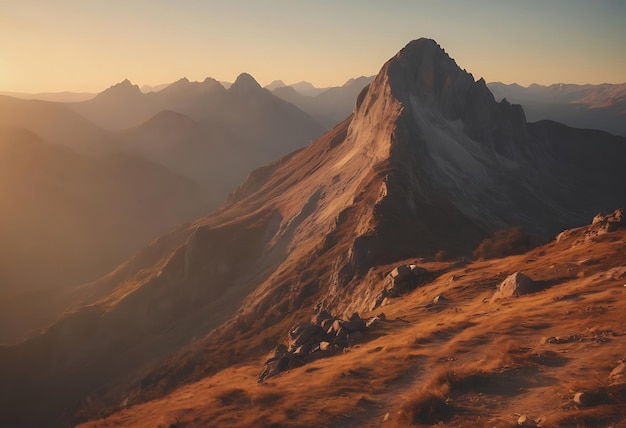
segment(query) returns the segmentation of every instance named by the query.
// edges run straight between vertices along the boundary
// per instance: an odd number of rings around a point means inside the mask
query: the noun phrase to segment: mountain
[[[164,89],[170,85],[171,85],[171,83],[167,83],[165,84],[161,84],[153,86],[149,85],[142,85],[140,89],[142,93],[157,92],[158,92]]]
[[[124,128],[135,125],[145,118],[151,116],[159,111],[158,106],[152,105],[148,100],[155,97],[155,93],[143,94],[138,86],[133,84],[127,79],[110,87],[89,100],[77,103],[67,103],[67,107],[71,109],[91,122],[107,130],[115,130]]]
[[[252,76],[243,72],[227,90],[213,79],[208,78],[202,82],[191,82],[186,79],[180,80],[145,100],[157,113],[137,125],[119,132],[121,147],[146,157],[198,182],[211,187],[222,200],[254,169],[302,147],[322,133],[322,128],[309,116],[292,105],[280,99],[261,87]]]
[[[286,87],[287,85],[281,80],[274,80],[269,84],[265,86],[265,89],[272,91],[277,88]]]
[[[39,100],[24,100],[6,96],[0,96],[0,127],[19,128],[24,128],[36,133],[52,143],[68,147],[82,153],[100,153],[110,150],[112,144],[110,135],[105,131],[71,110],[64,105],[59,103]]]
[[[126,151],[139,154],[144,157],[164,166],[198,183],[204,183],[212,192],[212,197],[207,196],[207,202],[212,201],[210,206],[217,207],[245,176],[250,171],[259,165],[259,159],[249,159],[244,149],[232,142],[232,136],[218,124],[210,125],[196,121],[185,115],[169,110],[164,110],[140,125],[124,130],[119,136]]]
[[[15,98],[30,100],[36,100],[56,102],[76,102],[85,101],[96,96],[96,93],[80,92],[71,92],[67,91],[59,92],[33,93],[24,93],[5,91],[0,91],[0,95]]]
[[[354,102],[359,92],[373,80],[373,76],[367,77],[362,76],[358,78],[348,80],[343,86],[319,89],[313,87],[309,82],[302,82],[293,85],[277,87],[271,90],[275,95],[293,104],[313,117],[328,130],[351,114],[354,109]],[[315,91],[307,89],[309,84]]]
[[[206,191],[194,183],[163,168],[136,156],[117,154],[94,156],[83,155],[62,147],[48,143],[29,131],[18,129],[2,129],[0,136],[0,225],[0,316],[0,343],[18,339],[30,328],[44,326],[53,320],[37,325],[32,320],[46,316],[54,317],[65,299],[69,287],[101,276],[155,238],[181,223],[207,212]],[[36,306],[34,299],[47,299]],[[43,291],[38,298],[35,291]],[[22,305],[13,304],[22,299]]]
[[[585,85],[565,84],[557,84],[545,86],[535,84],[525,87],[515,84],[509,85],[497,82],[487,84],[489,88],[497,99],[505,98],[512,102],[522,104],[530,121],[536,121],[547,119],[558,121],[568,125],[582,128],[599,129],[618,135],[626,136],[626,83],[618,84]]]
[[[384,65],[378,75],[356,98],[354,113],[310,145],[252,173],[218,210],[153,242],[107,276],[84,287],[95,296],[88,305],[67,313],[42,333],[18,345],[0,348],[0,364],[7,369],[0,384],[0,424],[36,424],[46,420],[81,420],[160,397],[207,376],[229,376],[231,387],[212,404],[215,409],[241,405],[249,417],[284,397],[272,397],[270,384],[264,397],[252,399],[236,386],[250,382],[247,372],[237,372],[237,367],[262,363],[262,355],[273,348],[296,322],[308,319],[313,311],[326,310],[339,317],[370,311],[379,301],[391,266],[404,260],[428,259],[445,250],[451,257],[466,256],[483,240],[504,227],[518,226],[546,240],[566,228],[583,225],[598,212],[612,210],[623,204],[626,191],[626,172],[622,165],[626,149],[626,139],[598,131],[578,130],[552,122],[526,123],[522,107],[496,101],[482,79],[476,80],[462,69],[432,40],[420,39],[410,43]],[[355,389],[341,389],[361,407],[371,402],[362,393],[367,384],[400,388],[402,375],[370,380],[367,370],[335,370],[319,376],[313,364],[306,369],[322,382],[329,376],[341,387],[344,377],[361,379],[366,383]],[[236,94],[265,93],[245,75],[228,90]],[[327,408],[331,393],[307,399],[302,408]],[[443,322],[477,323],[465,318],[465,307],[457,307]],[[423,361],[388,348],[385,361]],[[484,316],[483,295],[472,300],[472,314]],[[251,423],[240,411],[228,424]],[[492,287],[493,278],[475,277],[480,287]],[[473,268],[456,266],[456,275],[471,274]],[[477,365],[485,357],[469,353],[467,358]],[[443,339],[459,331],[451,327],[440,334]],[[471,286],[453,296],[473,296]],[[276,99],[267,97],[255,107],[262,108]],[[464,345],[480,344],[480,338],[471,336]],[[484,380],[468,378],[467,388]],[[155,412],[143,415],[154,423]]]
[[[320,94],[331,88],[318,88],[309,82],[305,81],[302,81],[288,85],[293,88],[300,94],[306,96],[316,96]]]

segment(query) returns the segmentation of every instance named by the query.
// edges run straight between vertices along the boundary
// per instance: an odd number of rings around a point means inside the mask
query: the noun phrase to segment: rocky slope
[[[505,226],[519,225],[530,232],[547,237],[567,227],[583,224],[600,210],[611,210],[622,204],[626,189],[626,173],[619,163],[626,153],[625,140],[600,132],[583,132],[552,123],[527,124],[521,107],[504,102],[497,103],[482,79],[478,81],[462,70],[433,40],[421,39],[410,43],[385,64],[374,81],[358,95],[354,114],[311,145],[251,174],[218,211],[154,243],[108,276],[89,286],[102,299],[65,317],[41,335],[17,347],[0,348],[0,362],[13,368],[1,383],[4,420],[34,422],[44,419],[68,417],[80,406],[77,414],[87,417],[127,396],[130,404],[162,395],[175,387],[268,351],[293,323],[313,309],[326,309],[338,316],[368,310],[383,288],[384,265],[410,257],[429,256],[442,249],[453,255],[468,254],[482,238]],[[25,403],[44,402],[37,413],[26,413]],[[76,381],[67,382],[69,372]]]

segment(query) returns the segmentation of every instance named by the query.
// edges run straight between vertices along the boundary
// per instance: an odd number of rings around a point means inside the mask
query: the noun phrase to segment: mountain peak
[[[97,97],[130,97],[139,96],[143,95],[138,85],[134,85],[129,79],[125,79],[121,82],[113,85],[108,88],[100,93]]]
[[[272,92],[275,89],[284,87],[288,86],[281,80],[274,80],[269,84],[264,87]]]
[[[240,74],[230,88],[230,90],[234,90],[236,92],[241,93],[245,93],[258,90],[262,88],[256,80],[249,74],[244,72]]]

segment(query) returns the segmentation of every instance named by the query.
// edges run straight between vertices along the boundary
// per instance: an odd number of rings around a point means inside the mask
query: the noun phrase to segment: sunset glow
[[[99,91],[126,78],[140,85],[168,83],[185,76],[191,80],[202,80],[208,76],[231,82],[240,72],[247,71],[263,85],[279,78],[288,83],[306,80],[320,87],[341,84],[353,76],[377,74],[381,64],[409,40],[421,37],[433,37],[460,63],[488,81],[516,82],[525,85],[532,83],[620,83],[626,80],[625,25],[626,2],[610,0],[598,1],[507,2],[497,1],[397,1],[386,3],[374,1],[310,2],[275,0],[261,2],[248,0],[228,2],[208,1],[111,1],[89,2],[73,0],[16,2],[0,0],[0,90],[27,92],[62,91]]]

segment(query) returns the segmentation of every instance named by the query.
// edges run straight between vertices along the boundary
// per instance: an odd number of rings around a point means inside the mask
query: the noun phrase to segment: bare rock
[[[587,404],[588,400],[588,398],[584,392],[579,392],[575,394],[573,400],[577,405],[584,406]]]
[[[358,313],[353,313],[347,323],[344,323],[344,327],[350,332],[355,332],[359,331],[364,330],[366,325],[364,320],[360,317]]]
[[[626,381],[626,362],[622,361],[612,370],[609,376],[612,381],[620,382],[622,381]]]
[[[380,313],[379,315],[369,318],[366,322],[366,327],[369,328],[373,328],[377,325],[382,321],[386,320],[386,317],[384,313]]]
[[[321,326],[324,321],[333,319],[332,315],[327,311],[326,310],[322,310],[322,311],[312,316],[311,323],[316,325]]]
[[[425,269],[421,268],[416,265],[399,265],[388,274],[385,280],[385,285],[382,291],[376,296],[369,310],[373,310],[385,304],[385,300],[390,297],[392,298],[402,296],[425,282],[428,278],[429,272]]]
[[[581,407],[591,407],[608,403],[608,398],[605,392],[599,391],[592,391],[590,392],[580,392],[576,393],[573,399],[574,403]]]
[[[319,350],[323,351],[327,351],[331,350],[331,346],[330,342],[325,341],[321,341],[319,345]]]
[[[499,299],[510,297],[517,297],[537,291],[537,284],[529,277],[516,271],[499,284],[497,291],[494,294],[491,300],[492,302]]]
[[[289,335],[289,345],[288,349],[292,351],[302,346],[312,348],[313,344],[323,339],[324,333],[321,327],[310,323],[298,323],[291,328]]]
[[[538,426],[536,422],[525,415],[521,415],[518,420],[517,423],[518,426],[529,427],[536,427]]]

